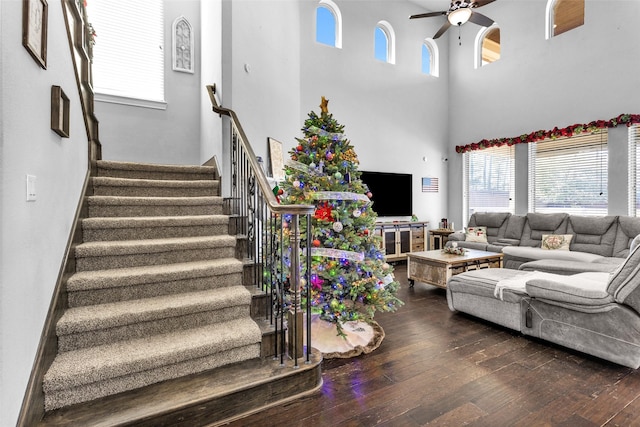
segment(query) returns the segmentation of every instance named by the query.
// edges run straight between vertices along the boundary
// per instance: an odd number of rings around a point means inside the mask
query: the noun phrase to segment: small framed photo
[[[53,85],[51,91],[51,129],[62,137],[69,138],[69,116],[70,104],[69,99],[63,91],[60,86]]]
[[[47,45],[47,35],[48,5],[46,0],[23,0],[23,45],[38,64],[44,69],[46,69]]]
[[[272,177],[278,182],[283,181],[285,177],[284,168],[284,159],[283,146],[281,142],[273,138],[268,138],[269,149],[271,168]]]

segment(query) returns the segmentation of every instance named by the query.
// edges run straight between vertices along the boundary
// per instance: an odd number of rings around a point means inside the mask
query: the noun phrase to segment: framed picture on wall
[[[272,177],[277,181],[283,181],[285,177],[284,168],[284,155],[282,146],[282,142],[275,139],[268,137],[269,148],[270,158]]]
[[[63,137],[69,137],[69,117],[70,103],[69,99],[63,91],[60,86],[53,85],[51,89],[51,129],[59,135]]]
[[[38,64],[44,69],[46,69],[47,46],[47,35],[48,5],[46,0],[23,0],[23,45]]]

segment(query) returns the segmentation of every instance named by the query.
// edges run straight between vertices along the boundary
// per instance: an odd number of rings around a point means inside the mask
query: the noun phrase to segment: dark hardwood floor
[[[323,360],[323,386],[320,392],[261,412],[230,424],[230,426],[422,426],[426,425],[525,426],[640,426],[640,372],[522,336],[514,332],[469,316],[449,311],[444,290],[420,283],[409,289],[406,277],[406,265],[398,264],[394,272],[402,285],[400,296],[405,303],[397,312],[376,314],[376,319],[387,334],[380,347],[370,354],[350,359]]]

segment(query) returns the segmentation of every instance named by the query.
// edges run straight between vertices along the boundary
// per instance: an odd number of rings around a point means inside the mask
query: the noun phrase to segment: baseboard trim
[[[65,252],[41,335],[36,355],[17,422],[17,427],[30,427],[36,425],[43,419],[45,413],[44,408],[44,392],[42,387],[44,375],[52,363],[57,353],[57,344],[56,325],[67,306],[67,296],[65,286],[67,278],[75,272],[75,254],[74,249],[75,245],[82,242],[82,232],[81,221],[88,216],[87,196],[91,190],[90,183],[91,173],[89,169],[86,174],[84,183],[71,231],[66,245]]]

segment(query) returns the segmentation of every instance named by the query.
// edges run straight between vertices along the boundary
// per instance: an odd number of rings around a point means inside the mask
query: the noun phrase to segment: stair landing
[[[250,360],[209,371],[155,384],[139,389],[52,411],[39,423],[37,427],[97,426],[106,427],[125,426],[148,427],[168,426],[175,427],[215,426],[224,424],[275,405],[284,403],[318,391],[322,385],[321,366],[322,354],[314,350],[308,365],[303,359],[299,359],[299,369],[293,369],[293,360],[286,360],[283,367],[278,360]]]

